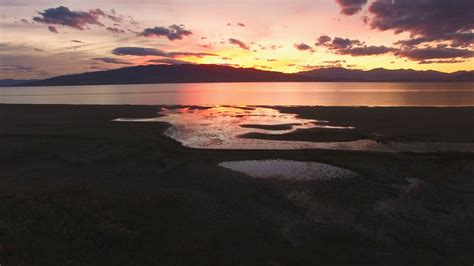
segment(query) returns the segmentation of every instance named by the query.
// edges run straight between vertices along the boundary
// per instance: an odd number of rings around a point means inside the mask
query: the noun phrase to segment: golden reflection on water
[[[356,150],[393,152],[402,151],[424,152],[439,151],[474,151],[473,144],[453,143],[425,143],[421,142],[399,143],[382,143],[371,140],[362,140],[342,142],[320,142],[298,141],[272,140],[241,138],[239,136],[250,133],[277,134],[287,134],[299,129],[322,128],[328,128],[343,130],[351,130],[351,127],[332,127],[330,121],[322,121],[299,118],[295,114],[281,113],[276,109],[261,107],[235,106],[209,106],[205,107],[163,108],[160,117],[147,119],[130,119],[120,118],[115,121],[130,122],[166,122],[172,124],[164,134],[176,140],[188,147],[204,149],[272,149],[276,150],[299,149],[323,149]]]
[[[474,83],[409,83],[395,82],[391,83],[375,82],[371,83],[363,82],[349,82],[345,83],[329,82],[290,82],[286,83],[205,83],[114,85],[38,87],[28,87],[0,88],[0,103],[7,103],[78,104],[150,104],[173,105],[262,105],[271,106],[275,105],[366,106],[474,106]]]

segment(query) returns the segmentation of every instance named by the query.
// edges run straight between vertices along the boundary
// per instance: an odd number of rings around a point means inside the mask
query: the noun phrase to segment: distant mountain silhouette
[[[214,65],[180,64],[182,65],[153,65],[129,67],[112,70],[60,76],[42,80],[16,84],[20,86],[40,86],[85,85],[126,84],[172,83],[230,82],[293,82],[316,81],[332,81],[337,82],[356,81],[379,82],[385,81],[392,82],[410,81],[417,82],[425,81],[440,82],[474,81],[474,71],[461,71],[450,74],[436,71],[390,70],[379,68],[366,71],[341,68],[323,68],[291,74],[247,68],[236,68],[228,66]]]
[[[25,80],[7,79],[3,79],[5,80],[0,80],[0,87],[13,86],[20,84],[26,83],[29,82],[38,81],[36,80]]]
[[[431,70],[425,71],[418,71],[409,69],[387,70],[389,69],[378,68],[366,71],[360,70],[354,70],[342,68],[322,68],[308,71],[300,72],[297,74],[310,77],[318,80],[339,81],[356,81],[379,82],[387,81],[388,82],[400,82],[404,81],[421,82],[427,82],[468,81],[474,81],[474,71],[461,71],[453,73],[445,73]]]
[[[112,70],[60,76],[24,84],[30,86],[47,86],[70,85],[88,85],[111,84],[136,84],[159,83],[191,83],[214,82],[269,82],[310,81],[310,78],[298,75],[270,71],[266,71],[249,68],[236,68],[227,66],[215,65],[179,64],[181,65],[151,65],[130,67]]]

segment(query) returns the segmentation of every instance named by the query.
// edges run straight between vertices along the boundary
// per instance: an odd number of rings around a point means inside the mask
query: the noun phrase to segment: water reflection
[[[249,160],[247,161],[233,161],[220,163],[219,166],[254,177],[261,178],[279,178],[297,180],[326,180],[338,178],[348,178],[357,176],[355,172],[345,169],[322,163],[285,160]]]
[[[147,119],[132,119],[120,118],[115,121],[130,122],[167,122],[171,124],[170,128],[165,132],[166,135],[180,142],[185,146],[193,148],[210,149],[270,149],[277,150],[300,149],[322,149],[353,150],[395,152],[403,151],[422,152],[457,151],[474,151],[474,145],[461,143],[432,143],[416,142],[402,143],[394,142],[382,143],[371,140],[362,140],[342,142],[317,142],[301,141],[269,140],[238,137],[252,133],[277,134],[283,134],[290,133],[298,129],[321,128],[329,128],[341,130],[351,130],[351,127],[334,127],[327,121],[312,120],[299,118],[295,114],[281,113],[277,110],[271,108],[236,106],[212,106],[212,107],[165,109],[161,112],[164,116]]]
[[[33,103],[56,104],[151,104],[174,105],[213,105],[217,104],[240,105],[297,105],[348,106],[474,106],[474,88],[473,83],[382,83],[374,82],[370,83],[358,82],[345,83],[329,82],[303,82],[299,83],[290,82],[286,83],[204,83],[170,84],[109,85],[40,87],[6,87],[0,88],[0,103]]]

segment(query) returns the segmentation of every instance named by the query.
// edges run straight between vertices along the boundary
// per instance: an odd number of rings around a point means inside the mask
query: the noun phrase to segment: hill
[[[231,82],[307,82],[311,81],[354,82],[457,82],[474,81],[474,71],[461,71],[450,74],[436,71],[419,71],[407,69],[391,70],[379,68],[366,71],[341,68],[323,68],[291,74],[250,68],[237,68],[228,66],[201,64],[182,64],[180,65],[152,65],[128,67],[113,70],[93,72],[60,76],[41,80],[16,84],[20,86],[56,86],[79,85],[134,84],[173,83]]]
[[[160,83],[191,83],[214,82],[278,82],[301,81],[310,81],[310,78],[303,76],[278,72],[260,70],[249,68],[236,68],[227,66],[211,65],[182,64],[180,65],[153,65],[129,67],[112,70],[60,76],[26,84],[32,86],[48,86],[71,85],[91,85],[114,84],[137,84]]]

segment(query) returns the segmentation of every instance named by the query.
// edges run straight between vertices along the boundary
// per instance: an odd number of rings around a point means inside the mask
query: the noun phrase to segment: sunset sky
[[[40,0],[0,0],[0,78],[13,78],[20,79],[43,78],[64,74],[103,70],[143,64],[208,63],[289,72],[294,72],[323,67],[340,66],[349,68],[368,69],[382,67],[391,69],[408,68],[423,70],[431,69],[447,72],[462,70],[474,70],[474,0],[239,0],[144,0],[130,1],[122,0],[70,1]]]

